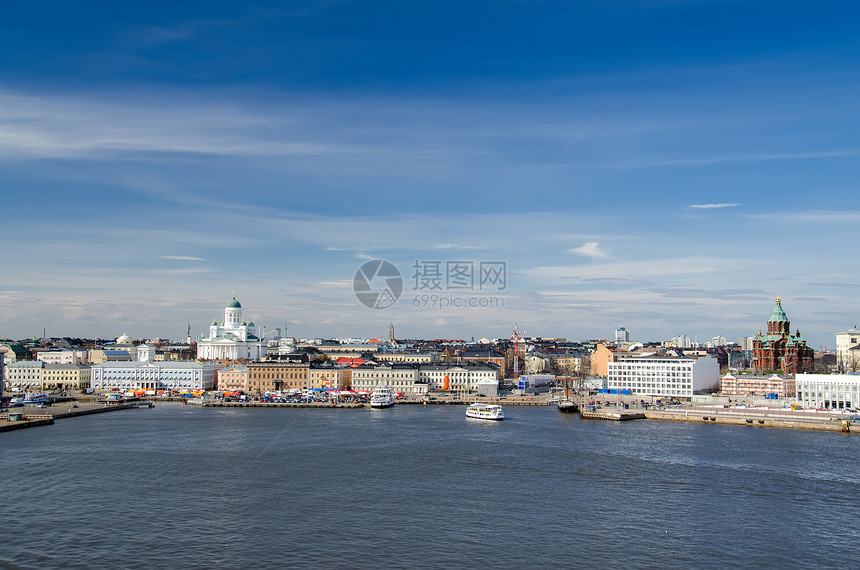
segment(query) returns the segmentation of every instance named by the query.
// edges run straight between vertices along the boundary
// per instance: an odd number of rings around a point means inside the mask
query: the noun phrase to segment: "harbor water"
[[[858,435],[650,421],[588,422],[550,407],[506,407],[503,423],[466,419],[464,407],[399,405],[389,409],[213,409],[162,403],[151,409],[128,410],[58,421],[53,425],[0,435],[0,470],[4,502],[0,564],[1,568],[303,568],[624,567],[632,568],[849,567],[860,558],[857,506],[860,502],[859,439]]]

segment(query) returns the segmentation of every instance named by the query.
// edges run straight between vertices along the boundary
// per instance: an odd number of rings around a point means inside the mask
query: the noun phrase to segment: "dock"
[[[0,432],[6,432],[15,430],[54,424],[55,420],[120,410],[137,408],[137,406],[126,404],[86,404],[75,407],[58,404],[48,408],[35,408],[31,407],[13,408],[4,413],[0,414]],[[68,407],[68,411],[54,411],[51,409],[60,409]]]
[[[640,419],[646,419],[646,413],[622,409],[603,408],[594,410],[582,410],[580,407],[580,415],[583,420],[625,421]]]

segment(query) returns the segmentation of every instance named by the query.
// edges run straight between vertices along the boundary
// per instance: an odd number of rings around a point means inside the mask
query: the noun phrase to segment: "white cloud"
[[[158,259],[172,260],[183,261],[206,261],[206,259],[198,257],[188,256],[173,256],[168,255],[164,256],[157,256]]]
[[[606,252],[602,251],[599,247],[599,242],[594,241],[590,242],[587,242],[580,246],[569,250],[568,252],[589,257],[593,259],[600,259],[605,258],[608,256]]]
[[[688,208],[697,209],[719,209],[724,208],[735,207],[741,205],[738,203],[709,203],[705,204],[692,204],[688,206]]]

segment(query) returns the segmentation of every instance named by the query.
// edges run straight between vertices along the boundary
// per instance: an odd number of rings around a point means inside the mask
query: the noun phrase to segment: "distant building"
[[[500,372],[500,376],[504,374],[506,359],[504,355],[494,349],[482,349],[470,348],[462,351],[456,355],[456,360],[466,362],[483,362],[496,365]],[[519,344],[524,346],[524,342]]]
[[[50,350],[37,353],[37,359],[47,363],[56,364],[77,364],[87,362],[87,350]]]
[[[417,363],[424,364],[433,362],[434,358],[434,355],[428,352],[379,352],[374,355],[375,359],[381,362],[396,362]]]
[[[619,344],[624,343],[629,343],[630,339],[629,331],[624,327],[618,327],[615,332],[615,342]]]
[[[850,374],[810,374],[802,373],[796,375],[796,385],[797,399],[804,407],[811,408],[838,409],[856,409],[860,404],[860,375]]]
[[[692,339],[684,334],[671,338],[671,345],[678,348],[692,348],[694,343]]]
[[[622,356],[615,362],[608,362],[608,378],[607,387],[611,390],[629,390],[632,394],[653,396],[691,399],[694,393],[705,390],[720,383],[719,365],[716,359],[711,357],[691,358],[664,357],[654,356],[632,357]]]
[[[836,333],[836,346],[837,370],[840,372],[855,372],[860,371],[860,351],[854,349],[860,348],[860,329],[854,327],[845,332]]]
[[[197,344],[197,358],[207,360],[257,360],[265,356],[267,351],[267,343],[261,340],[256,333],[256,327],[253,322],[247,323],[242,320],[242,307],[233,295],[224,310],[224,321],[219,325],[216,320],[211,323],[208,336],[200,338]]]
[[[741,350],[747,352],[751,352],[753,349],[753,342],[755,337],[751,336],[746,337],[742,337],[738,339],[738,345]]]
[[[767,323],[767,334],[762,334],[760,329],[753,341],[753,351],[752,368],[756,371],[760,372],[781,370],[784,374],[792,374],[812,371],[814,367],[814,350],[807,347],[806,339],[801,335],[799,330],[793,335],[790,330],[790,323],[781,304],[781,300],[778,296],[775,301],[775,306]]]

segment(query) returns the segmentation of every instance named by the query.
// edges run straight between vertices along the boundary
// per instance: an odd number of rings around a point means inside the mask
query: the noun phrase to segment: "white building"
[[[74,364],[87,362],[87,350],[51,350],[39,352],[36,355],[37,360],[52,364]]]
[[[477,392],[480,386],[484,392],[491,385],[495,385],[498,391],[498,371],[496,367],[479,364],[468,365],[446,364],[434,364],[420,365],[418,372],[419,382],[428,384],[430,390],[439,390],[446,388],[450,390]]]
[[[836,333],[837,370],[841,372],[853,372],[860,371],[859,351],[853,349],[860,346],[860,330],[855,327],[845,332]]]
[[[6,366],[5,377],[7,385],[13,390],[28,391],[42,391],[43,387],[42,380],[42,372],[46,364],[45,362],[37,360],[35,361],[19,361]]]
[[[172,361],[163,362],[110,362],[93,365],[91,373],[91,387],[96,390],[171,390],[176,391],[213,390],[217,371],[222,365],[207,363]]]
[[[671,345],[680,348],[691,348],[693,345],[693,340],[689,337],[684,334],[671,338]]]
[[[651,357],[620,357],[618,361],[608,363],[608,376],[607,387],[611,390],[629,390],[631,394],[692,399],[693,393],[720,384],[719,365],[716,359],[711,357],[693,358],[686,358],[650,356]]]
[[[353,390],[371,392],[380,387],[387,387],[393,392],[400,392],[405,394],[418,395],[427,393],[427,384],[419,382],[418,370],[417,365],[407,364],[383,364],[376,366],[365,365],[357,367],[352,370],[352,377],[351,384]]]
[[[621,343],[626,343],[630,341],[630,337],[629,332],[625,327],[619,327],[615,332],[615,342],[620,344]]]
[[[796,395],[798,402],[807,408],[846,409],[853,409],[860,405],[860,375],[850,374],[814,374],[802,373],[796,375]]]
[[[211,324],[208,337],[202,337],[198,340],[197,351],[197,358],[208,360],[257,360],[266,355],[267,350],[265,342],[256,335],[256,328],[253,322],[247,323],[242,320],[242,310],[241,305],[236,299],[234,295],[225,308],[223,322],[219,325],[215,319]]]

